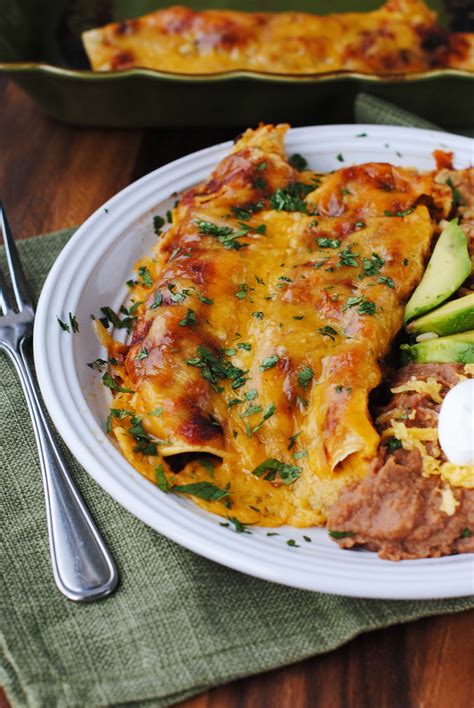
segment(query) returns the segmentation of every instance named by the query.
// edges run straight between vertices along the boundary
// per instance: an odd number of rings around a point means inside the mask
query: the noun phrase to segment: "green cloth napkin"
[[[74,478],[119,567],[122,582],[116,592],[107,599],[88,605],[74,604],[62,597],[54,587],[49,557],[42,486],[35,443],[22,393],[10,362],[0,352],[0,454],[2,515],[1,590],[3,624],[1,635],[3,653],[0,679],[13,706],[46,707],[125,705],[150,707],[169,705],[221,683],[281,666],[333,649],[361,633],[429,615],[458,612],[474,607],[474,598],[425,601],[385,601],[354,599],[291,589],[240,574],[191,553],[142,524],[110,498],[65,451]],[[48,271],[74,230],[66,230],[18,244],[26,273],[37,297]]]

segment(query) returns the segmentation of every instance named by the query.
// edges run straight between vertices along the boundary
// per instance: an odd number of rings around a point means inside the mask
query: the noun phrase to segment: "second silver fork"
[[[42,409],[25,353],[25,343],[32,336],[34,320],[34,308],[18,254],[3,207],[0,201],[0,230],[2,231],[6,257],[14,295],[15,303],[8,292],[6,281],[0,268],[0,329],[0,347],[11,359],[19,377],[31,417],[39,454],[45,494],[49,541],[55,582],[59,590],[68,598],[75,601],[89,601],[103,597],[111,593],[117,585],[118,573],[112,558],[74,485]]]

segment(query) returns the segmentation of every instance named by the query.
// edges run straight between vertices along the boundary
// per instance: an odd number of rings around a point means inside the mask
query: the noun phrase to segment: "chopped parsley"
[[[366,223],[363,221],[358,221],[354,223],[356,224],[355,225],[356,229],[361,229],[366,227]]]
[[[58,323],[63,331],[71,332],[70,331],[70,326],[64,322],[58,317],[56,317]]]
[[[314,376],[314,373],[311,367],[307,366],[303,366],[300,370],[298,374],[297,379],[298,384],[305,388],[309,385],[312,380]]]
[[[154,301],[151,306],[151,309],[157,309],[163,302],[163,296],[161,291],[157,290],[154,297]]]
[[[149,415],[157,417],[161,415],[164,412],[164,408],[161,406],[157,406],[151,411],[147,414]]]
[[[254,406],[249,406],[240,416],[241,418],[245,418],[261,412],[263,409],[261,405],[252,405]]]
[[[246,351],[250,351],[251,349],[251,344],[242,342],[243,343],[238,343],[237,346],[238,348]]]
[[[104,369],[102,368],[107,365],[107,361],[104,360],[100,358],[97,358],[97,359],[91,362],[87,363],[87,366],[92,369],[100,372]]]
[[[139,353],[136,358],[137,360],[141,360],[148,357],[148,352],[146,348],[144,347],[142,347]]]
[[[263,171],[267,169],[267,164],[266,162],[262,162],[257,166],[257,170],[259,171]]]
[[[167,479],[164,473],[163,465],[161,464],[155,468],[155,476],[156,484],[159,488],[159,489],[165,493],[169,493],[169,487]]]
[[[451,189],[453,201],[453,203],[456,209],[459,205],[465,204],[464,203],[464,201],[460,191],[455,186],[452,181],[451,177],[447,177],[446,183]]]
[[[403,217],[409,215],[415,211],[414,207],[403,210],[394,212],[387,210],[384,211],[384,215],[388,217]]]
[[[260,311],[256,311],[251,313],[254,318],[259,319],[263,319],[264,315],[264,313]]]
[[[387,285],[389,288],[394,289],[395,285],[393,279],[387,276],[379,276],[377,280],[378,283]]]
[[[135,393],[132,389],[125,387],[119,385],[112,376],[109,372],[105,372],[102,378],[104,385],[108,387],[112,390],[119,392],[128,393]]]
[[[251,401],[255,399],[258,395],[258,393],[256,389],[254,387],[253,389],[249,389],[244,395],[244,397],[247,401]]]
[[[209,482],[205,481],[203,482],[199,482],[181,485],[176,485],[172,487],[172,491],[184,494],[189,494],[207,501],[218,501],[230,496],[230,483],[227,484],[224,490]]]
[[[192,326],[196,325],[197,320],[196,317],[195,312],[191,309],[188,308],[185,317],[181,320],[178,322],[179,326]]]
[[[244,533],[251,534],[251,532],[247,530],[246,526],[239,521],[236,517],[229,517],[229,520],[233,525],[236,533]]]
[[[463,529],[461,533],[461,538],[467,538],[471,537],[471,530],[467,527]]]
[[[405,267],[409,264],[409,260],[408,258],[404,258],[403,261],[403,266],[405,266]]]
[[[248,221],[254,213],[262,209],[265,205],[263,201],[257,201],[259,202],[249,204],[244,207],[231,207],[232,214],[239,220],[244,221]]]
[[[273,355],[265,358],[260,366],[260,371],[265,371],[265,370],[273,368],[279,361],[279,356],[277,355]]]
[[[325,326],[318,328],[317,331],[318,332],[324,336],[328,336],[331,340],[335,341],[335,337],[338,334],[336,330],[332,327],[328,325],[325,325]]]
[[[341,539],[355,535],[354,534],[354,532],[348,531],[336,531],[328,530],[328,535],[335,539]]]
[[[158,215],[153,217],[153,225],[154,231],[157,236],[161,236],[161,231],[163,227],[165,224],[165,219]]]
[[[173,221],[172,212],[173,211],[169,210],[166,213],[166,218],[168,223],[171,224],[172,224]]]
[[[373,276],[377,275],[382,267],[385,263],[385,261],[382,257],[375,253],[372,253],[371,258],[363,258],[363,271],[366,276]]]
[[[300,547],[296,542],[294,539],[290,539],[286,542],[289,547],[298,548]]]
[[[296,481],[300,477],[301,471],[300,467],[282,462],[274,458],[267,458],[264,462],[260,463],[252,472],[256,477],[265,479],[267,481],[275,481],[278,474],[278,481],[280,481],[284,484],[289,485]]]
[[[293,456],[295,460],[297,460],[305,458],[308,456],[308,452],[306,450],[302,450],[297,452],[293,454]]]
[[[321,248],[337,248],[341,245],[341,240],[339,239],[332,239],[326,238],[320,237],[322,238],[317,238],[316,240],[318,244]]]
[[[303,535],[303,540],[304,538],[305,542],[312,542],[312,540],[309,536]]]
[[[346,303],[343,308],[344,311],[357,306],[358,308],[357,312],[361,315],[374,315],[376,312],[376,304],[372,301],[368,299],[364,296],[354,296],[348,298]]]
[[[126,329],[129,333],[136,321],[136,317],[131,317],[125,307],[120,308],[121,312],[126,315],[121,321],[120,317],[108,306],[100,308],[104,316],[99,320],[107,330],[110,323],[117,329]]]
[[[72,332],[75,333],[79,332],[79,328],[77,320],[75,316],[71,313],[69,313],[69,320]]]
[[[308,213],[307,205],[304,200],[304,198],[309,192],[313,191],[313,186],[302,183],[294,182],[289,184],[286,188],[278,188],[270,199],[271,206],[274,210],[278,211],[299,212]]]
[[[393,452],[398,449],[402,448],[402,444],[400,440],[398,438],[394,437],[390,437],[385,441],[385,445],[387,448],[389,452]]]
[[[289,443],[287,449],[290,450],[293,448],[296,443],[297,438],[300,436],[302,431],[300,431],[294,434],[289,437]]]
[[[339,257],[340,265],[344,266],[357,267],[359,265],[358,261],[359,255],[352,252],[351,248],[348,244],[340,253],[339,251]]]
[[[276,407],[274,403],[270,403],[264,410],[263,414],[262,421],[252,429],[251,428],[250,434],[253,434],[259,431],[263,425],[276,411]]]
[[[341,162],[345,161],[344,160],[344,158],[342,154],[340,152],[336,157],[337,160]]]
[[[304,319],[304,315],[294,315],[293,318],[295,320],[300,320]]]
[[[298,171],[304,171],[308,166],[307,160],[300,154],[297,153],[290,156],[288,160],[289,164]]]
[[[142,280],[141,284],[148,288],[152,287],[153,283],[153,281],[149,270],[146,266],[142,266],[138,269],[138,273]]]
[[[202,344],[197,346],[197,357],[192,359],[185,360],[186,364],[200,369],[201,375],[204,379],[208,381],[216,392],[222,392],[222,387],[218,385],[219,380],[228,379],[232,381],[231,386],[234,389],[238,388],[246,382],[245,375],[247,372],[235,366],[230,362],[225,360],[221,354],[215,354]]]
[[[254,290],[254,288],[249,287],[246,283],[242,283],[238,285],[238,289],[235,293],[235,295],[238,299],[242,300],[246,299],[248,291],[250,290]]]

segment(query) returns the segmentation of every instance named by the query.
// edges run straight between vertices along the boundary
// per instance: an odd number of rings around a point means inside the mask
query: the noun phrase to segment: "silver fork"
[[[5,278],[0,268],[0,320],[0,347],[12,360],[20,380],[30,413],[38,449],[45,493],[48,530],[52,564],[55,582],[59,590],[68,598],[75,601],[90,601],[109,595],[115,588],[118,581],[118,571],[87,509],[76,489],[44,415],[25,353],[25,343],[32,334],[35,314],[34,307],[3,206],[0,201],[0,229],[3,235],[6,256],[16,303],[16,308],[7,289]]]

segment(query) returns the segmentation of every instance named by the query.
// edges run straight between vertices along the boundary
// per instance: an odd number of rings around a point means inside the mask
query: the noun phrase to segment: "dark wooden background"
[[[474,611],[457,615],[431,618],[360,636],[336,651],[287,667],[229,684],[181,704],[180,708],[455,708],[474,708]],[[135,179],[155,168],[186,153],[233,137],[234,130],[222,129],[121,131],[74,128],[59,124],[43,116],[30,99],[12,84],[0,80],[0,197],[4,202],[12,228],[19,239],[81,223],[108,198]],[[8,702],[0,695],[0,708],[7,708]]]

